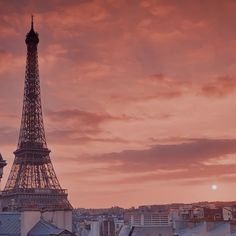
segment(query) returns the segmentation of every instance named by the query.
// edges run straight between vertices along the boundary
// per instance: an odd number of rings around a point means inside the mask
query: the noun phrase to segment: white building
[[[170,213],[168,211],[162,212],[147,212],[136,211],[132,212],[129,212],[125,213],[125,217],[128,221],[128,224],[131,226],[167,226],[172,225],[172,221]]]
[[[124,221],[125,220],[121,219],[114,218],[115,230],[116,235],[118,235],[118,234],[121,230],[121,229],[124,225]]]
[[[92,221],[88,224],[90,224],[90,229],[88,235],[89,236],[100,236],[101,226],[101,221]]]
[[[231,220],[235,220],[236,218],[236,209],[235,207],[231,207],[232,206],[228,207],[225,207],[221,210],[223,210],[223,219],[226,221]]]

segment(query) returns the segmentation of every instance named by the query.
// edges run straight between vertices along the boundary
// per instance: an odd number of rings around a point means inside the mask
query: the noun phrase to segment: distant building
[[[116,236],[115,230],[115,226],[114,221],[113,219],[108,219],[101,222],[101,232],[100,236]]]
[[[123,225],[123,221],[116,219],[110,218],[106,218],[98,217],[97,219],[89,220],[84,219],[83,222],[81,219],[80,223],[77,219],[77,224],[76,222],[74,230],[77,236],[117,236],[119,233]]]
[[[188,205],[180,207],[179,211],[180,217],[181,215],[182,220],[186,220],[209,221],[222,221],[223,219],[223,213],[222,208],[216,208],[211,205],[209,206],[199,206]]]
[[[115,230],[116,235],[118,235],[118,234],[123,226],[124,224],[124,220],[122,219],[114,218]]]
[[[203,212],[204,216],[204,220],[217,221],[222,221],[223,219],[223,213],[222,208],[208,208],[204,207],[203,210],[204,214]]]
[[[193,216],[193,206],[189,204],[185,204],[187,205],[183,205],[179,207],[179,213],[181,217],[182,220],[188,220],[192,218]]]
[[[189,219],[193,218],[194,219],[203,219],[204,217],[204,208],[202,207],[195,207],[192,211],[192,217]]]
[[[86,226],[90,226],[88,227],[84,227],[88,230],[87,233],[88,231],[88,236],[100,236],[101,234],[101,222],[99,221],[92,221]]]
[[[169,211],[161,212],[146,212],[135,211],[131,212],[127,212],[124,217],[126,221],[129,225],[134,226],[170,226],[172,223],[171,217]]]
[[[236,220],[236,206],[227,206],[229,207],[224,207],[222,208],[223,218],[225,221],[234,220]]]

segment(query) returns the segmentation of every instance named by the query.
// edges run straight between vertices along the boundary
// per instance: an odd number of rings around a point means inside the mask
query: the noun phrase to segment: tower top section
[[[35,32],[34,27],[33,14],[31,17],[31,28],[29,32],[27,33],[25,42],[26,42],[27,45],[37,45],[39,43],[39,39],[38,34],[39,33]]]

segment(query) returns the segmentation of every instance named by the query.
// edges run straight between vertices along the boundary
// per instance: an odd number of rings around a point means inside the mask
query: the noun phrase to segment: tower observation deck
[[[38,57],[37,48],[39,41],[38,33],[34,29],[33,18],[32,16],[31,28],[26,37],[25,42],[27,46],[27,54],[24,92],[23,107],[19,139],[17,149],[14,153],[15,157],[8,179],[2,194],[2,206],[4,211],[45,210],[71,210],[72,207],[67,198],[67,193],[65,189],[62,189],[57,178],[49,155],[50,151],[47,147],[43,121],[40,91],[40,84],[38,64]]]

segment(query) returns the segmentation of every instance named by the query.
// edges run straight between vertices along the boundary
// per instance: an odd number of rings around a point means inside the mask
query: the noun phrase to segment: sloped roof
[[[142,227],[133,227],[129,235],[130,236],[162,236],[173,236],[173,232],[172,227],[168,226],[170,227],[148,227],[144,226]]]
[[[0,215],[0,236],[20,236],[21,226],[21,217],[20,213],[11,213],[1,212]]]
[[[60,235],[62,233],[68,233],[69,236],[70,234],[70,232],[64,229],[60,229],[58,228],[54,225],[42,219],[40,219],[40,221],[29,231],[28,236],[37,236],[56,235]]]
[[[203,234],[206,230],[206,223],[204,222],[200,222],[202,223],[197,223],[196,225],[192,227],[188,227],[188,226],[185,228],[180,230],[179,229],[177,233],[179,234],[177,235],[186,236],[190,234],[199,235]]]
[[[208,235],[211,236],[215,236],[227,234],[230,230],[230,226],[227,221],[225,224],[224,222],[220,222],[220,223],[215,225],[215,227],[211,230],[208,231]]]
[[[121,236],[125,236],[129,235],[130,230],[131,232],[131,227],[127,225],[126,225],[122,226],[122,228],[120,230],[119,234],[117,235]]]

